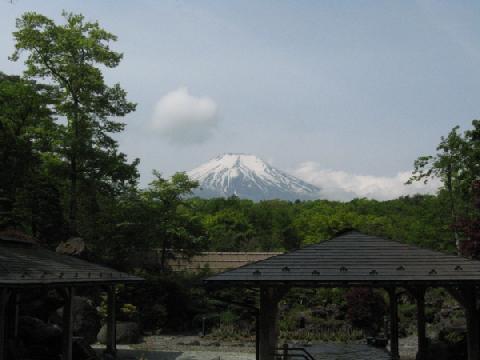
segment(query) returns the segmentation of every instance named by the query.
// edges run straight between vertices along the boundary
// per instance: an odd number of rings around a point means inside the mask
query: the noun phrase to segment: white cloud
[[[408,171],[400,172],[391,177],[352,174],[344,171],[325,169],[321,168],[318,163],[312,162],[304,162],[298,166],[294,173],[298,177],[321,188],[321,193],[326,199],[346,201],[356,198],[363,198],[363,197],[380,200],[387,200],[397,198],[401,196],[419,194],[434,194],[438,189],[440,185],[439,181],[435,180],[425,184],[418,182],[411,185],[404,185],[412,173]]]
[[[157,101],[152,121],[152,128],[158,131],[172,142],[185,144],[202,143],[212,136],[214,130],[218,123],[218,106],[210,97],[196,97],[190,94],[187,88],[183,87],[168,93]]]

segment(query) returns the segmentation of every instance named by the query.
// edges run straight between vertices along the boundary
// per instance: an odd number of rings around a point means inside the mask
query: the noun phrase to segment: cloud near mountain
[[[173,143],[188,144],[202,143],[212,136],[219,120],[218,113],[218,107],[216,103],[213,99],[204,96],[198,97],[191,95],[186,87],[183,87],[168,93],[157,101],[155,107],[151,125],[153,129],[158,131],[162,135]]]
[[[415,183],[411,185],[404,185],[412,173],[408,171],[400,172],[391,177],[383,176],[359,175],[337,170],[325,169],[321,167],[318,163],[309,161],[302,163],[294,170],[293,174],[299,178],[321,188],[321,194],[323,198],[346,201],[356,198],[363,198],[363,197],[380,200],[388,200],[407,195],[422,194],[432,194],[436,192],[441,184],[437,179],[427,184],[419,183]]]

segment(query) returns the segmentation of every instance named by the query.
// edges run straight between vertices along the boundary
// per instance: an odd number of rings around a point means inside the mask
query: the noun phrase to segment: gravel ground
[[[118,349],[117,360],[255,360],[255,354],[249,353],[226,352],[212,351],[183,351],[185,352],[177,351],[154,351],[134,349],[130,347],[123,347]]]
[[[255,344],[252,342],[221,342],[214,340],[197,336],[161,335],[144,337],[144,341],[140,344],[132,345],[118,345],[118,360],[255,360]],[[340,348],[338,353],[335,348],[335,344],[326,344],[323,348],[321,343],[320,345],[314,345],[314,348],[319,346],[322,350],[322,354],[314,354],[317,358],[333,360],[340,359],[349,359],[354,360],[359,357],[355,355],[356,351],[354,347],[348,351]],[[411,336],[399,340],[401,360],[411,360],[415,359],[417,347],[417,341],[416,336]],[[366,355],[361,358],[377,357],[377,354],[372,347],[372,355],[368,355],[368,348]],[[98,352],[102,352],[104,347],[100,345],[95,346]],[[385,355],[379,354],[379,359],[385,358]],[[315,350],[312,348],[306,348],[310,351]],[[341,343],[337,347],[342,348]]]
[[[399,348],[400,356],[402,360],[406,360],[415,359],[417,351],[418,341],[416,334],[411,336],[407,336],[409,337],[399,339]]]
[[[246,342],[220,342],[210,339],[205,339],[198,336],[161,335],[159,336],[146,336],[141,344],[129,345],[118,345],[118,360],[255,360],[255,344]],[[104,347],[100,345],[95,346],[98,352],[102,352]]]

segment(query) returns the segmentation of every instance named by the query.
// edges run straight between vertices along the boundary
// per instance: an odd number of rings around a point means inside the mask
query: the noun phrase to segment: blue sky
[[[142,184],[147,184],[153,168],[167,175],[192,168],[221,153],[228,152],[253,153],[281,168],[325,188],[331,187],[329,197],[336,198],[335,187],[348,192],[381,199],[408,192],[402,184],[416,157],[433,152],[441,137],[457,124],[466,129],[472,120],[480,117],[480,21],[480,3],[472,1],[143,1],[104,0],[100,1],[0,0],[0,70],[9,73],[21,73],[23,64],[7,61],[13,47],[11,32],[15,30],[15,18],[25,11],[33,10],[59,20],[62,9],[82,13],[90,20],[98,20],[104,28],[119,36],[114,48],[124,53],[124,60],[118,68],[105,73],[109,83],[120,82],[139,109],[125,118],[127,129],[119,138],[121,149],[131,157],[141,157]]]

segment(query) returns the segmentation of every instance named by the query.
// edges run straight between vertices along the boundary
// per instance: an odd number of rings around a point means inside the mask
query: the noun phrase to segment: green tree
[[[427,182],[434,178],[440,179],[443,185],[439,196],[448,197],[452,225],[456,224],[460,218],[463,218],[474,210],[471,200],[472,198],[472,185],[476,180],[480,179],[480,168],[478,165],[480,162],[480,120],[472,120],[472,129],[460,134],[458,126],[454,127],[446,137],[442,137],[437,149],[436,155],[422,156],[417,159],[414,164],[414,170],[409,182],[420,181]],[[455,233],[457,248],[459,245],[459,238],[457,233]]]
[[[184,173],[177,173],[169,179],[164,179],[158,172],[154,172],[155,178],[146,190],[132,189],[107,202],[99,217],[99,231],[102,235],[101,241],[95,242],[95,252],[99,254],[112,265],[124,268],[128,266],[131,255],[137,251],[149,251],[153,249],[160,249],[159,270],[167,270],[167,260],[173,256],[182,256],[189,257],[203,249],[204,232],[200,218],[190,202],[186,200],[198,183],[189,179]]]
[[[155,178],[151,183],[148,189],[143,192],[143,198],[147,202],[150,213],[154,234],[151,235],[161,247],[161,255],[160,264],[161,270],[165,270],[166,264],[167,256],[181,253],[188,256],[192,255],[202,247],[202,238],[203,230],[199,218],[190,210],[189,203],[184,200],[198,186],[198,182],[190,180],[185,173],[176,173],[169,179],[164,179],[159,172],[154,171]],[[169,254],[170,249],[173,253]]]
[[[126,99],[126,92],[117,84],[111,87],[105,83],[100,66],[115,68],[122,58],[122,54],[111,50],[109,44],[116,40],[116,36],[102,29],[97,22],[85,22],[83,16],[64,12],[65,24],[59,25],[45,16],[32,12],[27,12],[17,19],[17,31],[13,33],[16,41],[15,50],[10,59],[17,61],[22,53],[26,53],[25,68],[24,75],[28,78],[47,78],[56,88],[58,100],[55,104],[57,114],[66,118],[66,124],[62,139],[62,156],[66,159],[68,167],[69,189],[64,192],[69,194],[68,216],[72,233],[77,233],[80,186],[82,193],[90,193],[92,202],[100,191],[113,191],[127,183],[134,184],[138,176],[136,168],[138,159],[129,165],[124,154],[118,152],[118,144],[110,135],[124,130],[124,124],[116,121],[116,117],[124,116],[135,109],[135,105]]]
[[[42,240],[51,237],[55,238],[63,234],[63,217],[58,185],[51,175],[57,168],[56,164],[62,163],[57,154],[58,147],[57,140],[61,132],[61,127],[55,124],[51,107],[56,102],[56,97],[52,87],[24,80],[17,76],[10,76],[0,73],[0,192],[3,198],[4,214],[0,220],[4,226],[21,227],[32,232],[34,236]]]
[[[254,239],[254,229],[245,213],[240,209],[226,208],[204,218],[204,225],[208,234],[210,249],[213,251],[244,251],[255,250],[255,246],[252,242]]]

